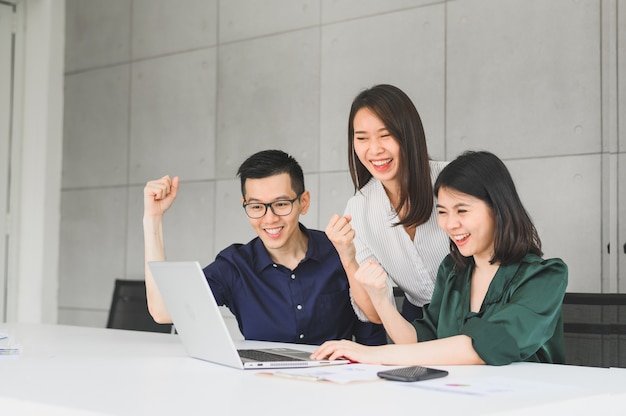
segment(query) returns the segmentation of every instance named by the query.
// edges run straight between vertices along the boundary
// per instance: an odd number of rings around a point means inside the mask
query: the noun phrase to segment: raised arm
[[[171,178],[166,175],[159,179],[147,182],[144,191],[144,214],[143,218],[145,261],[145,275],[146,293],[149,312],[155,321],[159,323],[171,323],[171,318],[167,310],[148,266],[148,261],[165,261],[165,251],[163,235],[163,216],[175,199],[177,194],[179,181],[178,177]]]
[[[310,356],[315,359],[328,359],[346,358],[356,362],[371,364],[402,365],[467,365],[486,364],[473,348],[471,338],[465,335],[457,335],[451,337],[409,344],[392,344],[381,346],[365,346],[348,340],[336,341],[326,341]]]
[[[390,288],[388,276],[382,266],[373,260],[368,260],[361,265],[355,274],[355,279],[367,293],[387,333],[395,344],[413,343],[417,341],[417,337],[415,329],[399,312],[389,296]]]
[[[351,215],[341,216],[334,214],[331,218],[325,230],[327,236],[334,246],[338,253],[348,279],[352,296],[355,302],[365,315],[370,322],[377,323],[382,322],[367,292],[360,283],[356,280],[355,275],[359,267],[356,257],[356,249],[354,244],[355,232],[350,223],[351,219]]]

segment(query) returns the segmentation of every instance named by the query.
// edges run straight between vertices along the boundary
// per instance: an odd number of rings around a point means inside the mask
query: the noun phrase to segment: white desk
[[[561,387],[531,393],[519,392],[481,397],[431,391],[408,386],[404,383],[378,381],[344,384],[305,381],[261,376],[255,371],[243,371],[188,358],[176,335],[66,326],[0,323],[0,332],[8,332],[23,348],[19,358],[0,357],[0,414],[5,415],[174,415],[210,414],[229,415],[313,415],[317,416],[346,415],[399,415],[408,412],[433,415],[450,414],[461,415],[512,414],[585,414],[603,407],[603,414],[623,414],[626,401],[626,370],[523,363],[501,367],[479,366],[440,367],[449,370],[448,382],[466,383],[492,377],[503,377],[508,380],[535,382]],[[244,342],[248,346],[258,346],[264,343]]]

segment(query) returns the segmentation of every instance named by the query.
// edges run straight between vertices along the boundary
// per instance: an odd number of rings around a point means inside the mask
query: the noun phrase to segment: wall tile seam
[[[133,32],[132,23],[132,8],[131,10],[130,33],[131,39],[129,45],[129,52],[130,56],[128,60],[122,60],[102,65],[82,67],[78,67],[66,72],[66,76],[87,71],[104,68],[152,59],[216,47],[220,45],[226,45],[285,34],[314,28],[318,28],[366,19],[379,16],[400,13],[441,4],[447,4],[447,0],[440,0],[414,6],[396,9],[354,17],[334,20],[324,20],[323,15],[322,5],[320,5],[320,23],[317,24],[307,25],[296,28],[262,34],[248,37],[236,38],[225,41],[219,39],[224,36],[220,32],[220,18],[216,24],[216,34],[217,42],[198,47],[180,50],[161,54],[136,57],[133,56],[132,41]]]
[[[510,157],[502,156],[501,159],[505,162],[532,161],[536,160],[559,159],[574,157],[595,156],[600,156],[608,154],[607,152],[602,152],[597,152],[571,153],[568,154],[564,153],[559,154],[547,155],[528,156],[520,157]],[[457,156],[454,154],[451,158],[444,159],[449,161],[453,159]],[[489,151],[493,151],[489,149],[483,149]],[[434,160],[443,160],[441,159],[431,159]],[[474,150],[472,149],[466,149],[469,150]]]
[[[297,28],[263,34],[224,41],[220,41],[220,34],[217,35],[218,41],[214,44],[209,44],[202,46],[158,54],[134,57],[132,55],[132,41],[130,42],[131,56],[128,60],[124,60],[113,62],[106,64],[72,69],[63,74],[67,76],[74,75],[86,72],[118,66],[128,65],[133,63],[146,61],[188,53],[226,46],[261,39],[318,28],[323,29],[324,27],[331,26],[348,22],[352,22],[364,19],[409,11],[439,4],[447,4],[446,0],[442,0],[417,6],[404,8],[390,11],[365,15],[357,17],[325,22],[304,26]]]
[[[63,310],[68,311],[78,311],[76,310],[95,312],[107,312],[108,314],[109,307],[110,306],[108,306],[104,308],[88,307],[72,306],[61,306],[59,303],[59,311]]]
[[[322,20],[320,26],[327,26],[349,22],[352,22],[364,19],[367,19],[380,16],[384,16],[397,13],[401,13],[442,4],[447,5],[449,0],[434,0],[428,3],[402,8],[380,12],[374,13],[353,17],[334,20],[331,19],[325,20],[321,17]]]
[[[563,153],[559,154],[517,157],[503,157],[503,161],[510,162],[554,159],[590,156],[615,155],[620,155],[626,153],[625,150],[621,152],[593,152],[571,153]],[[146,182],[130,182],[123,184],[102,185],[67,187],[62,187],[60,192],[67,192],[89,190],[120,189],[135,187],[143,187]],[[213,183],[220,181],[229,181],[239,179],[235,176],[231,177],[219,176],[218,177],[209,179],[193,179],[183,180],[180,182],[186,184]],[[304,174],[312,176],[317,175],[340,174],[347,174],[349,170],[345,169],[338,170],[335,169],[326,171],[321,170],[311,171],[304,171]]]
[[[71,187],[62,187],[60,192],[67,192],[89,190],[123,189],[135,187],[139,187],[143,188],[147,181],[145,182],[135,182],[123,184],[105,185],[91,185]],[[220,179],[216,178],[210,179],[197,179],[181,180],[181,184],[200,184],[204,183],[208,184],[213,183],[220,181],[238,179],[234,177],[227,179]]]
[[[224,46],[261,39],[302,31],[318,28],[320,29],[345,23],[348,23],[370,18],[389,15],[399,13],[415,10],[439,4],[446,4],[446,0],[436,1],[422,5],[375,13],[350,18],[327,21],[322,21],[317,24],[306,25],[301,27],[266,33],[246,37],[236,38],[224,41],[218,40],[220,46]],[[218,39],[221,37],[218,34]]]
[[[111,190],[116,189],[123,190],[128,188],[137,187],[145,187],[145,182],[140,184],[130,184],[108,185],[101,185],[85,186],[71,187],[61,188],[61,193],[66,193],[78,191],[78,192],[82,191],[93,190]]]
[[[213,49],[217,49],[218,44],[212,46],[202,47],[186,49],[182,50],[137,58],[100,65],[78,69],[74,69],[64,72],[64,76],[69,76],[105,69],[135,64],[158,59],[171,57],[184,54],[203,51]]]
[[[132,63],[132,61],[128,61],[124,62],[117,62],[80,69],[73,69],[69,71],[64,71],[64,76],[66,77],[100,70],[126,66]]]

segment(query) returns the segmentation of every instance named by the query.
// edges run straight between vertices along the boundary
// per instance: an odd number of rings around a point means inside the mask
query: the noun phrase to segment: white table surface
[[[522,389],[507,393],[479,396],[436,391],[416,387],[416,383],[400,383],[380,380],[345,384],[296,380],[261,375],[255,370],[239,370],[189,358],[176,335],[155,333],[54,325],[0,323],[0,331],[9,334],[11,343],[21,344],[22,350],[18,357],[0,357],[0,415],[177,415],[213,414],[226,415],[383,415],[418,414],[445,415],[449,414],[462,415],[584,414],[601,409],[603,415],[624,415],[626,407],[626,370],[525,363],[518,363],[502,367],[480,366],[457,366],[437,367],[449,370],[448,383],[480,383],[486,380],[499,380],[503,382],[528,383],[539,386],[530,392]],[[241,347],[267,346],[267,343],[243,341]]]

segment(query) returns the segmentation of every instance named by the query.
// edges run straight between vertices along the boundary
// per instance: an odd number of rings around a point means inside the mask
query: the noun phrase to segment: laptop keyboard
[[[238,350],[240,357],[257,361],[267,362],[274,361],[300,361],[299,359],[285,356],[265,351],[257,350],[247,350]]]

